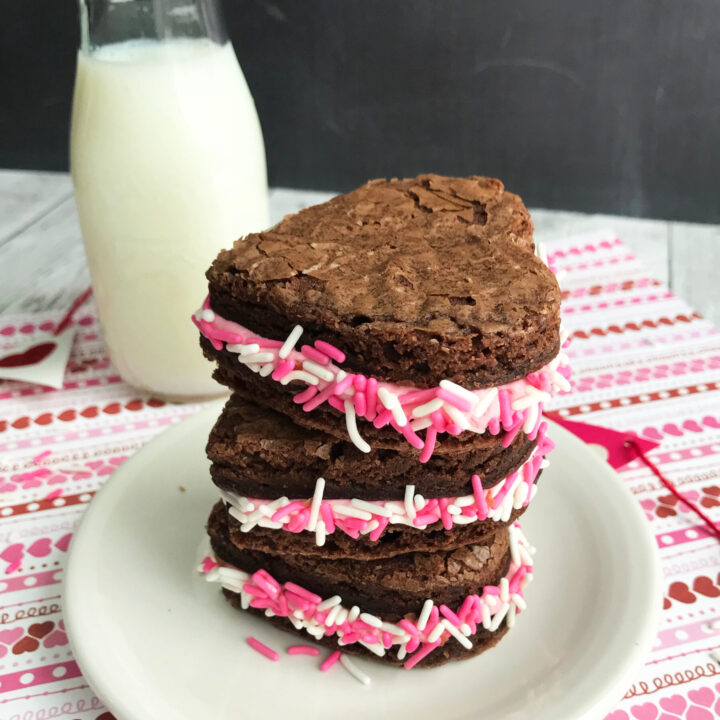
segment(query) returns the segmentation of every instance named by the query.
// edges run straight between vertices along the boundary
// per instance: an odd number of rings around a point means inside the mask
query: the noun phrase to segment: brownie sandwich
[[[524,588],[532,576],[532,552],[517,522],[534,496],[551,447],[542,407],[555,393],[569,389],[569,371],[560,322],[560,289],[545,259],[535,252],[529,215],[521,200],[492,178],[424,175],[406,180],[377,181],[288,217],[266,232],[248,235],[220,254],[207,273],[210,293],[194,317],[204,355],[216,364],[215,378],[233,391],[210,435],[206,449],[219,498],[207,523],[212,550],[200,566],[207,580],[219,583],[231,605],[261,615],[285,630],[309,635],[323,645],[390,664],[427,667],[474,655],[496,644],[524,607]]]

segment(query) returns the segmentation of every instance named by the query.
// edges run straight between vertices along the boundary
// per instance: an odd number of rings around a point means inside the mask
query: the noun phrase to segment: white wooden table
[[[73,199],[71,183],[68,174],[0,170],[0,313],[65,308],[90,282]],[[538,241],[606,228],[611,228],[628,244],[656,278],[665,282],[696,309],[714,322],[720,324],[720,283],[717,278],[720,267],[720,226],[650,220],[536,209],[532,213]],[[330,193],[275,188],[271,192],[271,214],[273,223],[286,214],[331,197]]]

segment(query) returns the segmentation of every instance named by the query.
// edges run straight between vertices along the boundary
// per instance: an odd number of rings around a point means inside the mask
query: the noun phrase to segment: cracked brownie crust
[[[478,177],[454,178],[426,175],[407,180],[374,181],[352,192],[285,218],[271,230],[241,238],[230,251],[222,251],[208,272],[211,307],[222,316],[271,339],[283,340],[297,323],[304,327],[303,344],[322,339],[335,345],[347,354],[343,367],[382,380],[427,387],[446,377],[468,388],[490,387],[520,378],[548,363],[559,351],[560,292],[553,273],[532,253],[532,225],[519,197],[506,192],[499,181]],[[206,344],[204,350],[232,372],[229,359]]]

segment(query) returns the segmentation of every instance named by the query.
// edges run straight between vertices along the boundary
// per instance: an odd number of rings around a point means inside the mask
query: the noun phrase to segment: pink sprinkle
[[[202,566],[202,572],[207,573],[211,570],[218,565],[211,557],[207,556],[203,559]]]
[[[365,416],[367,408],[366,401],[366,397],[364,392],[360,391],[356,391],[354,397],[354,401],[355,411],[358,416]]]
[[[478,520],[484,520],[488,514],[488,509],[484,490],[483,490],[479,476],[475,474],[471,479],[477,512]]]
[[[312,607],[312,604],[302,597],[296,594],[291,591],[286,590],[284,594],[287,599],[288,603],[295,609],[301,610],[303,612],[309,611]]]
[[[491,502],[491,506],[496,509],[504,499],[517,477],[518,473],[516,471],[506,478],[497,494],[492,497]]]
[[[446,432],[454,436],[459,436],[462,432],[462,428],[457,423],[451,422],[446,425]]]
[[[406,619],[401,620],[396,623],[400,627],[413,637],[417,637],[419,633],[417,626],[412,623]]]
[[[248,338],[247,343],[254,343],[259,345],[261,349],[279,349],[283,346],[284,342],[283,340],[275,340],[259,337],[255,338],[249,339]]]
[[[528,566],[522,565],[513,575],[509,582],[509,590],[511,594],[518,591],[520,587],[521,583],[528,571]]]
[[[368,632],[361,636],[361,640],[365,643],[370,644],[375,644],[378,639],[376,635],[372,632]]]
[[[400,430],[410,445],[415,448],[422,450],[424,446],[423,440],[419,437],[411,427],[409,422],[405,424]]]
[[[426,624],[425,632],[429,634],[435,627],[439,621],[439,611],[437,606],[433,604],[430,614],[427,625]]]
[[[272,375],[272,379],[276,381],[280,381],[295,368],[295,361],[288,359],[286,359],[279,364],[277,368],[273,371]]]
[[[342,524],[343,529],[351,529],[355,530],[364,531],[367,527],[370,521],[362,519],[353,517],[347,517],[337,521]]]
[[[511,426],[513,417],[510,398],[510,392],[506,389],[499,389],[498,396],[500,411],[500,419],[502,424],[506,429]]]
[[[296,510],[301,509],[305,507],[304,503],[298,500],[297,501],[293,501],[280,508],[270,517],[273,522],[277,522],[283,518]]]
[[[314,344],[317,349],[339,363],[343,363],[346,358],[346,354],[333,345],[322,340],[317,340]]]
[[[383,632],[381,636],[383,646],[387,649],[391,648],[393,643],[393,636],[388,632]]]
[[[389,521],[389,518],[383,517],[377,517],[378,527],[373,530],[369,535],[370,538],[373,542],[378,540],[384,531]]]
[[[452,517],[447,511],[447,507],[449,503],[449,498],[440,498],[438,501],[440,509],[440,513],[444,528],[448,530],[452,529],[453,525]]]
[[[421,649],[419,650],[410,658],[404,663],[404,667],[409,670],[413,668],[418,663],[428,655],[436,648],[440,645],[440,639],[432,643],[424,643]]]
[[[348,389],[353,382],[355,375],[349,374],[340,381],[335,385],[334,390],[334,395],[340,395]]]
[[[45,450],[34,457],[33,462],[35,464],[40,464],[43,460],[47,458],[52,454],[52,450]]]
[[[417,527],[428,525],[435,523],[438,519],[437,515],[430,513],[425,513],[421,514],[418,514],[413,521],[413,524]]]
[[[419,638],[414,636],[406,643],[406,648],[408,653],[413,653],[418,647],[420,643]]]
[[[468,595],[463,602],[457,613],[457,617],[461,625],[465,619],[472,611],[474,607],[475,603],[475,598],[478,596],[472,595]],[[440,609],[442,613],[442,610],[443,605]]]
[[[540,390],[550,393],[551,391],[551,385],[548,374],[547,372],[540,372],[539,375],[540,386]]]
[[[312,603],[317,604],[323,601],[321,597],[291,582],[286,582],[283,586],[287,589]]]
[[[45,498],[47,500],[53,500],[61,496],[62,495],[62,491],[60,488],[56,488],[56,489],[49,493]]]
[[[359,641],[361,637],[358,633],[354,632],[350,632],[343,636],[343,642],[346,644],[352,644]]]
[[[244,338],[242,335],[235,332],[229,332],[213,326],[212,333],[212,339],[223,341],[232,344],[240,344],[244,342]]]
[[[252,578],[258,586],[262,587],[271,597],[276,598],[280,592],[281,588],[280,584],[266,571],[263,568],[253,573]]]
[[[527,435],[530,440],[535,440],[540,426],[542,422],[543,403],[540,403],[538,407],[537,419],[532,429]]]
[[[452,405],[462,412],[470,412],[472,405],[469,400],[458,395],[442,387],[437,390],[436,395],[440,398]]]
[[[363,375],[359,374],[354,376],[354,387],[359,391],[363,392],[366,390],[367,378]]]
[[[311,385],[306,388],[306,390],[300,392],[294,395],[293,402],[297,404],[302,404],[306,402],[315,396],[318,392],[317,388]]]
[[[433,426],[427,428],[425,435],[424,446],[420,455],[419,460],[422,463],[426,463],[431,458],[435,448],[437,433],[437,429]]]
[[[204,336],[209,340],[215,350],[222,350],[222,342],[221,342],[213,338],[213,329],[211,325],[207,322],[203,320],[198,321],[200,322],[195,321]]]
[[[325,672],[329,670],[334,664],[338,662],[341,656],[340,651],[335,651],[322,663],[320,667],[321,671]]]
[[[335,525],[331,507],[329,503],[325,502],[321,503],[320,513],[324,522],[327,534],[332,534],[335,530]]]
[[[462,622],[458,616],[450,608],[443,604],[439,608],[440,613],[452,623],[456,627],[460,627],[462,624]]]
[[[373,425],[377,428],[381,428],[385,426],[390,423],[393,417],[392,413],[389,409],[384,409],[379,413],[378,413],[373,422]],[[370,413],[368,409],[368,416]]]
[[[210,304],[209,295],[207,295],[203,303],[202,308],[203,309],[210,309]]]
[[[488,428],[491,434],[495,435],[499,434],[500,428],[500,422],[498,418],[494,417],[489,420],[488,424]]]
[[[303,531],[307,525],[310,513],[309,509],[305,508],[292,517],[288,523],[284,525],[284,529],[293,533],[298,533]]]
[[[445,432],[446,428],[446,423],[444,418],[442,414],[438,409],[429,415],[433,425],[437,432]]]
[[[268,593],[262,588],[249,582],[243,583],[242,590],[251,596],[265,599]]]
[[[315,656],[319,655],[319,649],[313,646],[305,645],[292,645],[287,650],[288,655],[308,655]]]
[[[315,409],[333,395],[334,387],[334,382],[331,382],[330,384],[303,405],[303,409],[305,412],[309,412]]]
[[[537,373],[533,372],[528,374],[525,379],[529,384],[538,389],[540,389],[540,379]]]
[[[498,586],[494,586],[488,585],[484,587],[483,591],[483,595],[488,594],[486,595],[491,595],[496,596],[500,594],[500,590]]]
[[[345,413],[345,408],[344,401],[334,394],[333,396],[329,397],[327,403],[332,407],[341,413]]]
[[[374,419],[377,413],[377,389],[378,385],[377,380],[373,378],[368,378],[365,391],[366,393],[367,408],[366,419],[370,421]]]
[[[503,448],[509,447],[512,443],[522,427],[524,422],[524,416],[522,416],[519,421],[515,421],[513,425],[509,428],[506,427],[506,432],[502,439],[501,443]]]
[[[308,345],[303,345],[301,348],[301,352],[310,360],[318,363],[322,365],[327,365],[330,363],[330,359],[327,355],[313,347]]]
[[[273,661],[279,661],[279,654],[253,637],[251,636],[247,638],[247,643],[255,650],[266,657]]]
[[[436,397],[436,388],[429,388],[431,389],[416,390],[407,392],[401,395],[399,399],[401,405],[414,404],[420,405]]]
[[[249,603],[250,607],[258,609],[267,609],[273,607],[273,601],[266,597],[255,597]]]

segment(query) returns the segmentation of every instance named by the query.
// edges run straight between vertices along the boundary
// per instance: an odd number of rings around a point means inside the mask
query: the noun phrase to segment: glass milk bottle
[[[252,97],[225,31],[217,0],[80,0],[81,44],[78,57],[71,132],[71,169],[77,207],[103,333],[113,363],[127,383],[168,399],[187,400],[222,394],[224,389],[211,379],[212,367],[199,350],[197,332],[190,319],[208,291],[204,272],[221,249],[230,246],[239,236],[266,228],[269,223],[265,156],[262,134]]]

